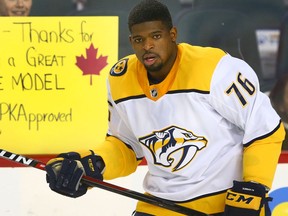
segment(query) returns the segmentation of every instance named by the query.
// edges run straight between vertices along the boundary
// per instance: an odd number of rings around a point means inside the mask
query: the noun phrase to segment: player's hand
[[[102,175],[105,165],[101,157],[93,153],[93,152],[89,155],[82,158],[79,153],[73,152],[59,154],[56,158],[52,159],[47,163],[46,168],[46,179],[49,184],[49,187],[54,191],[60,194],[75,198],[83,195],[86,193],[89,186],[81,183],[81,179],[83,175],[84,175],[100,180],[104,180]]]
[[[265,215],[270,216],[271,214],[269,209],[268,202],[273,199],[265,196],[267,192],[265,186],[257,183],[251,182],[242,182],[234,181],[233,187],[227,191],[226,200],[225,211],[224,216],[259,216],[263,206],[265,209]]]

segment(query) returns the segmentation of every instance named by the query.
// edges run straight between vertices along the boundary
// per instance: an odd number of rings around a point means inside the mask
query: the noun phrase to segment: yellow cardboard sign
[[[67,151],[90,148],[103,140],[107,131],[107,123],[108,113],[107,108],[106,79],[110,69],[117,60],[118,46],[118,17],[0,17],[0,132],[0,148],[21,154],[54,154]]]

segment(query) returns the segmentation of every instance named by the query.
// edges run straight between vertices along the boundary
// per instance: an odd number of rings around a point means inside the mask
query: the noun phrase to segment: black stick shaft
[[[81,181],[86,184],[92,187],[96,187],[125,196],[131,198],[138,200],[157,206],[171,210],[180,213],[184,215],[193,216],[207,216],[207,214],[176,204],[170,201],[165,200],[155,197],[144,194],[118,186],[102,181],[87,176],[83,176]],[[28,166],[36,168],[45,171],[45,163],[20,155],[1,149],[0,150],[0,157]]]

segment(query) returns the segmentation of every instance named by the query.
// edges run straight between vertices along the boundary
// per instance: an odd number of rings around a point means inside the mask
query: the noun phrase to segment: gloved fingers
[[[69,185],[69,189],[71,189],[78,190],[79,188],[80,183],[81,179],[84,174],[84,173],[83,169],[79,168],[77,168],[74,174],[71,179],[71,181]]]
[[[52,183],[56,182],[56,178],[57,178],[55,173],[52,167],[53,166],[48,165],[50,166],[46,166],[45,168],[46,172],[46,179],[47,183],[54,184]]]
[[[77,166],[77,163],[68,159],[64,159],[62,163],[62,166],[58,176],[56,184],[56,188],[67,188],[69,185],[71,181],[71,179],[75,170]]]
[[[50,160],[50,163],[48,162],[45,168],[46,170],[46,180],[52,190],[60,194],[67,196],[75,198],[84,195],[87,191],[87,186],[80,183],[81,178],[85,173],[84,168],[81,161],[60,157],[62,158],[57,158]]]

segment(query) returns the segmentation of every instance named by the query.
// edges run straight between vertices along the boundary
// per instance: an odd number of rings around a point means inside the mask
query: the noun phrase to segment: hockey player
[[[79,197],[86,193],[87,185],[79,183],[83,174],[98,179],[112,179],[133,173],[142,159],[146,158],[148,165],[148,172],[144,180],[144,188],[147,193],[211,215],[240,216],[269,216],[268,199],[267,193],[271,187],[285,132],[279,117],[271,106],[269,98],[260,91],[257,77],[252,68],[243,61],[233,57],[221,50],[216,48],[192,46],[184,43],[177,44],[177,29],[173,27],[170,14],[166,6],[155,0],[143,0],[130,11],[128,23],[131,34],[130,40],[135,53],[122,59],[114,65],[110,72],[107,83],[109,107],[109,127],[105,141],[97,145],[90,151],[62,153],[57,158],[50,160],[47,166],[47,180],[51,189],[61,194],[72,197]],[[139,201],[136,208],[136,216],[152,215],[163,216],[177,216],[181,214]]]

